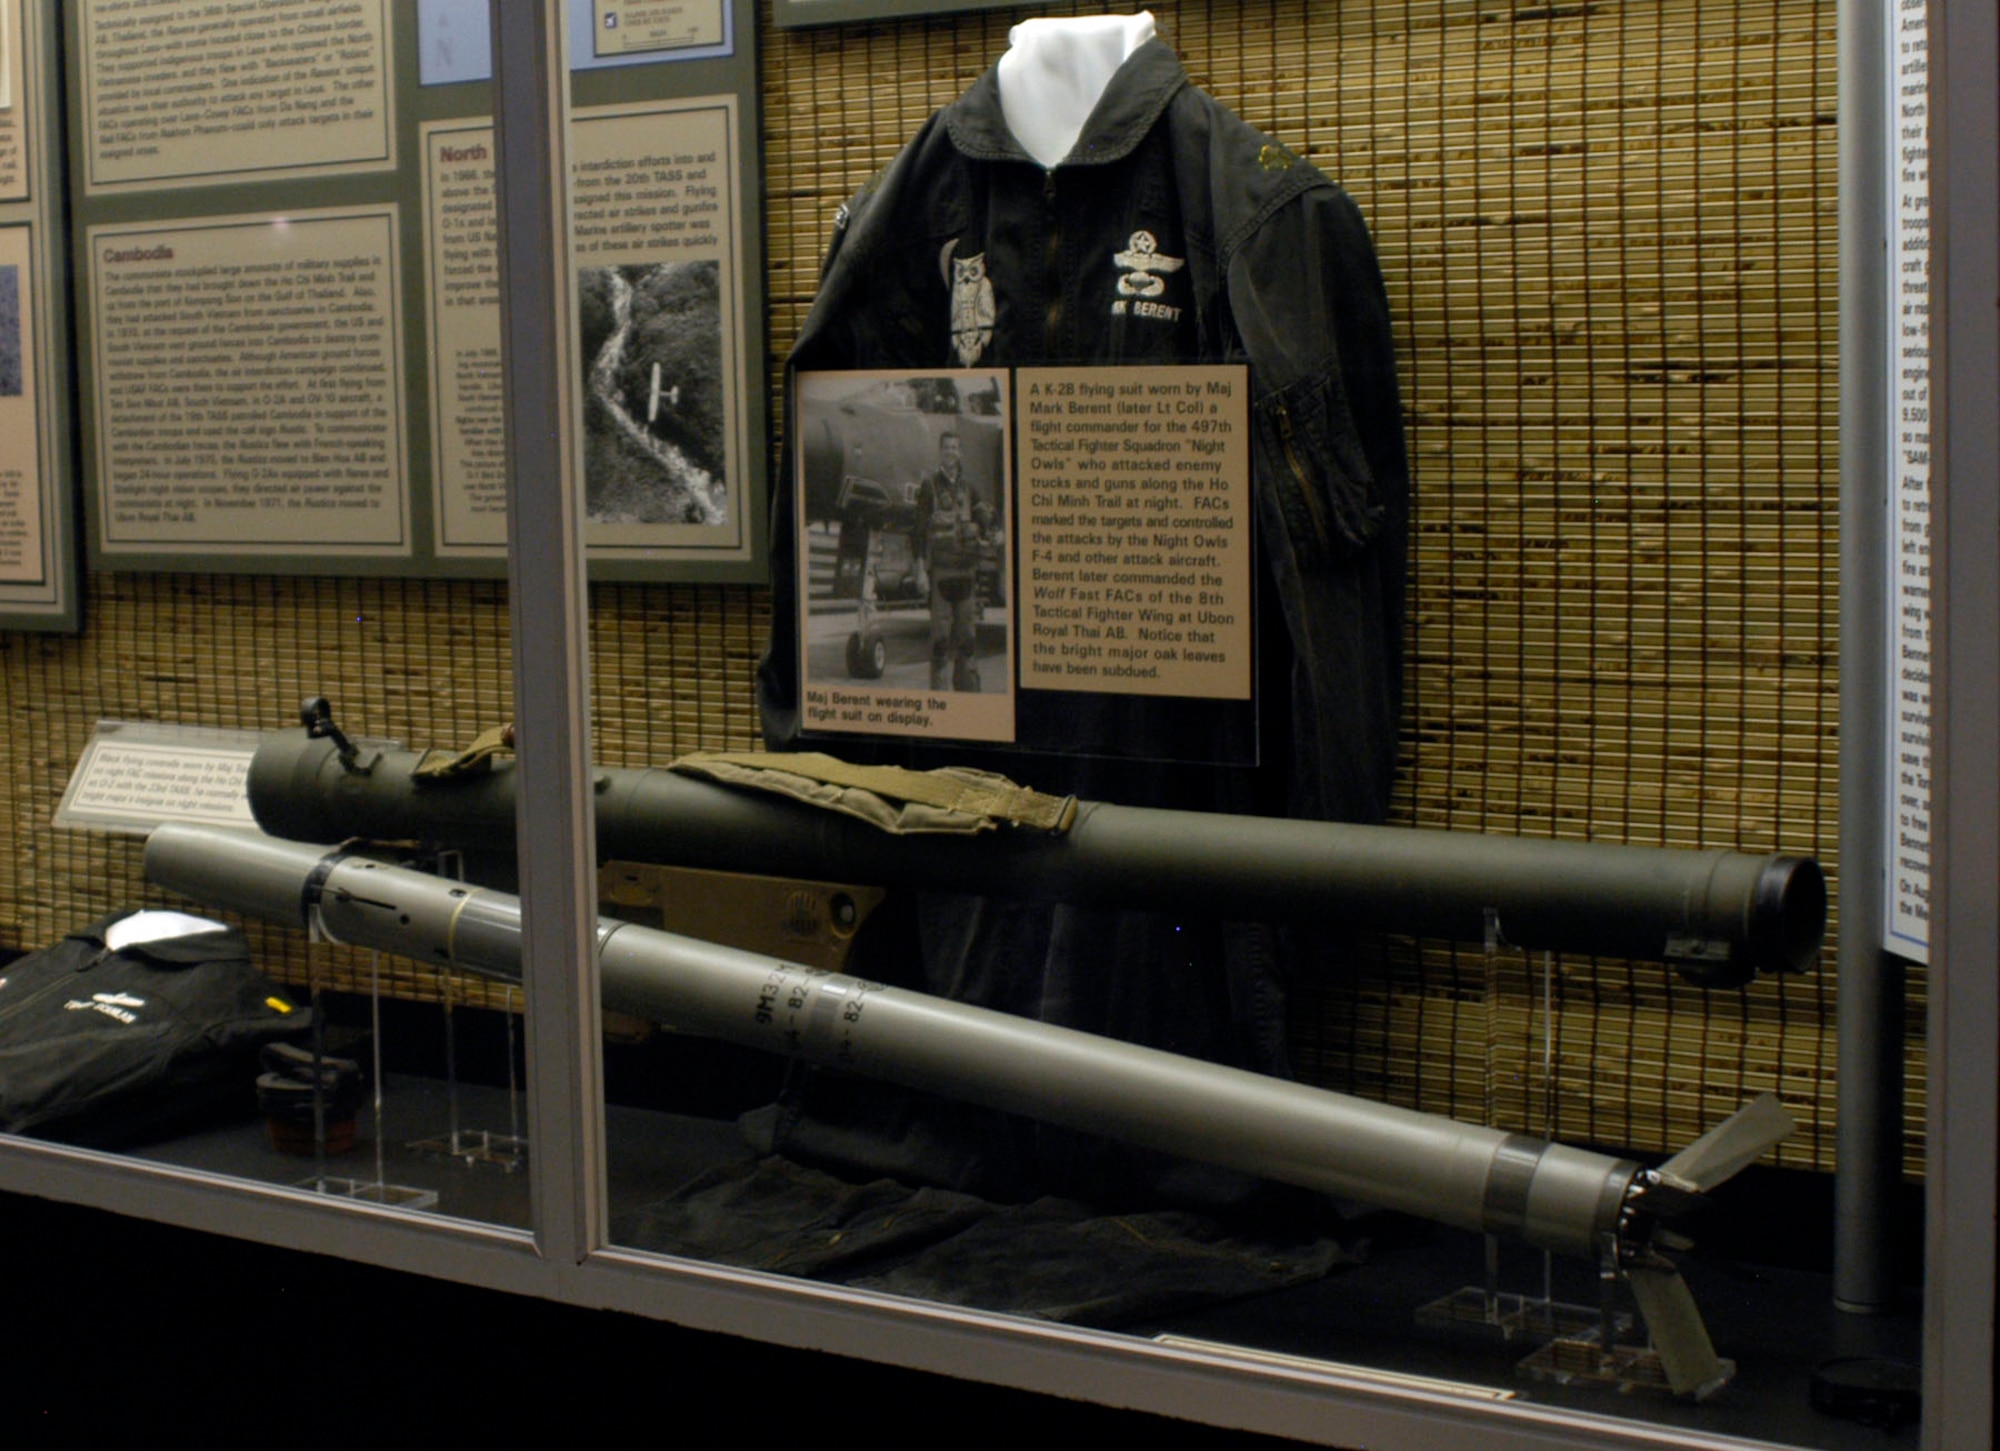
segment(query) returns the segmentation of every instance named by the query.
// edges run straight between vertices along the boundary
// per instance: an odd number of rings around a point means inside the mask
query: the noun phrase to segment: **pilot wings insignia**
[[[1118,279],[1117,290],[1123,297],[1157,298],[1166,288],[1162,275],[1180,270],[1184,264],[1183,259],[1160,254],[1157,241],[1149,231],[1139,230],[1130,235],[1127,250],[1115,254],[1112,262],[1124,272]]]

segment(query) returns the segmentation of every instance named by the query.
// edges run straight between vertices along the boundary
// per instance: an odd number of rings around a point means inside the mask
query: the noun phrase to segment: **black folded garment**
[[[224,925],[180,913],[118,912],[0,969],[0,1130],[91,1146],[113,1147],[169,1136],[228,1112],[251,1110],[259,1050],[268,1043],[302,1038],[311,1028],[311,1013],[255,970],[244,935]]]
[[[858,1184],[774,1156],[712,1168],[666,1198],[613,1222],[613,1238],[622,1244],[749,1268],[1069,1323],[1109,1328],[1316,1279],[1357,1258],[1335,1240],[1294,1225],[1270,1234],[1243,1233],[1206,1214],[1176,1209],[1110,1214],[1073,1200],[1046,1197],[1024,1204],[1000,1205],[957,1191],[880,1179]]]

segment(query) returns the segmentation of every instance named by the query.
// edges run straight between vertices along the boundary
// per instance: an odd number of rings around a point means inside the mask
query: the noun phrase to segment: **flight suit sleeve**
[[[1365,224],[1350,197],[1328,183],[1304,190],[1261,222],[1227,258],[1230,306],[1252,364],[1256,437],[1271,474],[1268,491],[1302,561],[1309,566],[1369,544],[1407,510],[1408,471],[1387,294]]]
[[[1400,709],[1408,538],[1409,472],[1386,289],[1360,210],[1341,190],[1321,177],[1256,218],[1224,260],[1231,312],[1250,361],[1257,522],[1291,650],[1290,811],[1300,816],[1373,822],[1386,815],[1396,761]]]

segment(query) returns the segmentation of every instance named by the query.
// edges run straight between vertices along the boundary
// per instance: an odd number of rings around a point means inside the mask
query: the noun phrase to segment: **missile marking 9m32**
[[[1663,1227],[1785,1135],[1791,1121],[1773,1095],[1757,1100],[1658,1168],[1530,1137],[1377,1103],[603,918],[596,933],[602,1006],[710,1036],[1056,1123],[1615,1266],[1631,1285],[1673,1391],[1700,1397],[1728,1378],[1678,1270],[1662,1250],[1682,1243]],[[218,828],[166,825],[148,839],[145,868],[151,880],[202,902],[457,970],[517,983],[522,973],[520,903],[514,897],[351,853]]]
[[[852,817],[662,769],[596,770],[596,837],[602,859],[1041,900],[1095,903],[1244,920],[1290,920],[1326,930],[1374,929],[1482,941],[1490,909],[1510,945],[1665,961],[1702,986],[1738,986],[1759,972],[1798,972],[1814,965],[1824,931],[1827,889],[1817,862],[1802,856],[1630,846],[1079,803],[1072,824],[1059,834],[1017,829],[958,836],[888,834]],[[514,850],[516,775],[511,759],[432,785],[412,777],[424,752],[373,750],[363,764],[316,700],[306,703],[313,727],[275,733],[258,749],[249,772],[249,802],[260,828],[275,836],[324,844],[351,839],[412,840],[472,853]]]

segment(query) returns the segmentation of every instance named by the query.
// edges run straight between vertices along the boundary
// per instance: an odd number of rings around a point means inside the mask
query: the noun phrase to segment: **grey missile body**
[[[1164,810],[1082,802],[1064,834],[1005,829],[972,837],[894,836],[849,817],[659,769],[600,769],[596,774],[597,839],[602,858],[752,873],[1134,907],[1227,918],[1298,921],[1328,930],[1375,929],[1479,941],[1491,908],[1512,945],[1668,961],[1703,984],[1734,985],[1764,971],[1801,971],[1817,959],[1827,910],[1824,876],[1810,857],[1642,847]],[[261,828],[278,837],[328,844],[356,837],[420,841],[463,850],[512,849],[516,776],[511,761],[452,782],[418,786],[410,776],[422,753],[381,751],[363,774],[348,767],[334,743],[299,730],[276,733],[258,750],[248,778],[251,807]]]
[[[1686,1243],[1659,1229],[1788,1134],[1792,1122],[1774,1094],[1756,1099],[1658,1167],[1233,1069],[605,918],[596,932],[602,1006],[701,1034],[1056,1123],[1595,1261],[1628,1282],[1652,1332],[1662,1372],[1675,1393],[1703,1398],[1729,1379],[1668,1249]],[[146,846],[147,876],[196,900],[447,967],[516,983],[521,977],[521,904],[512,896],[336,850],[219,828],[173,825],[157,828]]]
[[[1614,1246],[1641,1166],[1631,1161],[1365,1100],[607,919],[597,931],[603,1007],[668,1024],[679,1031],[735,1042],[1467,1228],[1502,1234],[1566,1254],[1597,1258]],[[328,938],[509,982],[521,980],[520,907],[516,897],[357,856],[227,829],[172,825],[155,830],[145,852],[148,878],[196,900],[269,921],[314,927]]]

